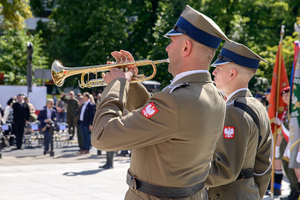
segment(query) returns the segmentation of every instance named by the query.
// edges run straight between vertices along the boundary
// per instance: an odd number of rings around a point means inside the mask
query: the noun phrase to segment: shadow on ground
[[[90,170],[78,172],[66,172],[62,174],[65,176],[77,176],[82,175],[80,176],[92,175],[96,174],[102,171],[104,171],[104,169],[99,169],[95,170]]]

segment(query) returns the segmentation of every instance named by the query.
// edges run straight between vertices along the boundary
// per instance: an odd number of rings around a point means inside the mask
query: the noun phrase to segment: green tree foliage
[[[26,85],[27,63],[27,42],[32,42],[34,50],[33,53],[33,70],[39,68],[47,68],[47,57],[43,55],[41,47],[41,40],[38,35],[32,36],[34,35],[27,34],[25,30],[16,30],[12,28],[9,28],[1,31],[2,35],[0,35],[0,71],[5,72],[5,84],[10,85]]]
[[[300,15],[299,10],[299,1],[287,0],[280,1],[272,0],[230,0],[226,1],[218,0],[207,0],[200,3],[199,10],[212,18],[231,39],[244,44],[267,60],[269,64],[261,63],[257,75],[251,81],[249,87],[253,92],[260,91],[264,91],[267,85],[272,83],[271,82],[273,67],[275,62],[277,49],[280,39],[280,33],[281,25],[285,25],[285,34],[283,52],[288,75],[292,66],[293,58],[293,52],[289,49],[293,49],[293,43],[289,37],[293,34],[296,17]],[[269,82],[261,81],[267,79]],[[290,40],[287,43],[286,40]]]
[[[30,0],[30,4],[31,8],[32,9],[35,16],[35,17],[40,16],[43,14],[44,10],[44,8],[41,0]]]
[[[128,38],[128,19],[125,15],[125,13],[128,1],[122,1],[118,3],[106,0],[91,0],[87,1],[75,0],[58,0],[57,2],[58,6],[52,11],[51,20],[48,24],[39,23],[38,30],[42,30],[42,36],[45,40],[45,48],[49,54],[52,60],[56,59],[61,60],[65,66],[77,66],[103,64],[112,59],[110,52],[123,48]],[[77,80],[73,78],[74,79],[67,79],[66,83],[74,86]]]
[[[31,9],[33,12],[35,17],[39,17],[48,16],[47,12],[45,12],[46,10],[44,9],[49,8],[53,8],[55,5],[56,0],[30,0],[30,3]]]
[[[249,84],[253,92],[264,90],[271,81],[273,68],[280,36],[280,25],[285,24],[284,51],[285,60],[288,74],[292,65],[293,43],[293,25],[299,13],[300,1],[284,0],[280,1],[272,0],[203,0],[199,1],[185,0],[146,0],[142,1],[134,0],[126,0],[118,2],[109,0],[91,0],[87,1],[71,0],[57,0],[58,6],[51,15],[52,20],[47,24],[39,24],[39,30],[43,30],[42,34],[47,52],[51,55],[51,59],[60,59],[67,66],[77,66],[104,63],[111,58],[110,51],[122,49],[129,50],[137,60],[148,58],[153,60],[167,58],[165,49],[170,41],[162,36],[174,26],[185,5],[189,5],[212,18],[231,39],[244,44],[267,60],[269,64],[261,63],[256,77]],[[168,84],[173,77],[168,73],[167,64],[157,65],[158,72],[154,80],[158,80],[164,86]],[[221,49],[222,44],[216,53],[216,57]]]
[[[99,64],[99,62],[105,62],[109,59],[111,59],[110,52],[116,49],[120,49],[124,44],[127,38],[127,19],[124,14],[124,5],[126,8],[126,1],[117,4],[113,1],[101,0],[102,1],[94,0],[85,1],[75,0],[58,0],[57,2],[59,6],[53,10],[51,17],[52,21],[43,27],[39,26],[39,28],[43,30],[42,36],[46,35],[48,50],[52,58],[60,59],[67,66],[71,66],[91,64]]]
[[[10,25],[8,26],[12,27],[17,30],[22,30],[25,26],[24,22],[26,18],[32,17],[32,13],[30,9],[29,0],[0,0],[0,15],[2,15],[4,19],[4,21],[7,21],[11,23],[2,23],[1,26],[5,28],[7,27],[4,27]]]
[[[47,67],[47,57],[43,53],[41,46],[41,40],[38,34],[36,35],[32,35],[28,32],[22,29],[25,27],[24,20],[32,16],[28,0],[0,0],[0,14],[4,17],[0,27],[0,71],[5,73],[5,84],[24,85],[26,84],[27,64],[27,42],[32,42],[34,46],[33,59],[33,69],[39,68],[43,68]]]

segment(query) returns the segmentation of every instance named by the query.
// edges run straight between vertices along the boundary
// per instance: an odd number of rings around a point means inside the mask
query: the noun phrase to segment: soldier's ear
[[[233,79],[237,76],[238,72],[235,68],[232,68],[231,71],[230,78]]]
[[[190,54],[191,53],[192,47],[193,45],[191,40],[189,39],[188,38],[185,42],[184,51],[183,52],[184,56],[186,56]]]

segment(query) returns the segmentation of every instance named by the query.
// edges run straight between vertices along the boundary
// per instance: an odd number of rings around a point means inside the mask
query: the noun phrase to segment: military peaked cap
[[[198,42],[206,46],[216,49],[218,48],[222,40],[230,41],[220,28],[213,20],[201,13],[195,10],[189,6],[187,5],[180,16],[176,24],[171,31],[170,31],[163,36],[168,37],[176,35],[180,35],[184,34],[187,35]]]
[[[219,55],[217,60],[211,65],[214,66],[225,64],[231,62],[233,62],[239,65],[249,68],[257,69],[259,65],[259,62],[262,61],[267,63],[267,61],[262,58],[251,50],[242,44],[232,41],[231,43],[225,42],[225,43]]]

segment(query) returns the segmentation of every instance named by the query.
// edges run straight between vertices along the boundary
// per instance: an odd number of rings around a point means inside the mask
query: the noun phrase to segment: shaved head
[[[207,57],[205,58],[211,62],[215,55],[216,50],[207,46],[204,45],[190,38],[191,39],[194,46],[197,50],[198,53],[199,51],[199,55],[202,55],[198,57],[205,56]]]
[[[238,73],[237,77],[240,82],[247,83],[248,85],[248,83],[253,76],[255,75],[256,71],[257,70],[253,69],[241,66],[242,65],[238,65],[234,63],[231,64],[234,66],[232,67],[236,69]]]
[[[241,66],[232,62],[230,62],[225,64],[216,66],[216,68],[213,72],[214,77],[214,81],[218,89],[219,89],[225,92],[227,96],[236,90],[242,88],[247,88],[250,80],[255,74],[256,70],[244,67]]]

